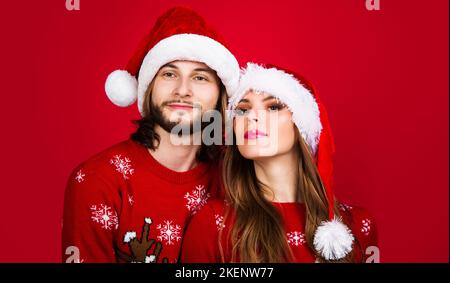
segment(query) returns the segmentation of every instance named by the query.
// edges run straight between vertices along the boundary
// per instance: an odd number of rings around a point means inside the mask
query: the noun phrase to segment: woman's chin
[[[256,160],[258,159],[272,157],[276,155],[278,153],[276,148],[266,146],[250,145],[239,145],[238,147],[239,151],[244,158],[252,160]]]

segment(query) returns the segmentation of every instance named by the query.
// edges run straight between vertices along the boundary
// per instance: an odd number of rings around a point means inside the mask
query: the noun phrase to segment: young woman
[[[364,209],[336,202],[332,189],[332,157],[334,145],[325,108],[310,83],[295,73],[271,66],[265,66],[249,63],[242,73],[239,88],[230,98],[229,107],[233,114],[233,137],[237,144],[226,148],[223,165],[223,178],[226,200],[212,200],[193,217],[186,231],[181,256],[181,262],[365,262],[377,247],[377,233],[374,221]]]

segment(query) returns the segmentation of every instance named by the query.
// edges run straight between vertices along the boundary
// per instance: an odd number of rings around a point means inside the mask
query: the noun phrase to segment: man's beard
[[[164,116],[162,109],[167,105],[173,103],[179,103],[182,101],[166,101],[160,106],[155,105],[153,102],[150,102],[150,109],[149,113],[156,124],[163,128],[166,132],[171,133],[174,128],[178,126],[177,134],[180,136],[184,133],[192,134],[202,130],[210,123],[206,122],[201,122],[201,115],[198,117],[194,117],[192,122],[188,124],[182,125],[183,121],[177,122],[173,122]],[[201,127],[195,127],[194,129],[194,124],[200,122]],[[196,106],[190,103],[193,107],[192,111],[196,110]],[[201,107],[200,109],[196,111],[201,111]]]

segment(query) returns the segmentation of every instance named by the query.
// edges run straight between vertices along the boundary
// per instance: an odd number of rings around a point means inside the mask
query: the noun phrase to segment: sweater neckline
[[[273,206],[282,209],[301,209],[305,208],[305,204],[304,203],[294,202],[277,202],[273,201],[271,202]]]
[[[161,164],[153,157],[145,146],[137,142],[138,141],[131,140],[136,147],[146,166],[151,173],[157,175],[162,178],[172,183],[188,183],[196,180],[202,176],[207,172],[210,167],[208,163],[200,162],[193,168],[187,171],[182,172],[178,172],[170,169]]]
[[[285,202],[271,201],[272,204],[280,205],[284,205],[282,206],[287,205],[285,206],[294,205],[302,205],[302,206],[306,205],[302,202]]]

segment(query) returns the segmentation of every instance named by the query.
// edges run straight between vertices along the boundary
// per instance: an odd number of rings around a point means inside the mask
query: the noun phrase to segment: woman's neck
[[[277,202],[295,202],[299,201],[298,189],[298,166],[299,162],[295,150],[290,151],[290,152],[272,157],[262,158],[254,161],[255,172],[258,180],[270,188],[270,191],[264,194],[267,200]]]
[[[193,168],[197,165],[197,160],[196,158],[197,152],[200,148],[200,145],[193,145],[192,140],[192,136],[182,137],[173,136],[157,125],[155,127],[155,131],[160,137],[160,141],[159,145],[156,150],[148,150],[154,159],[164,166],[174,171],[179,172],[184,172],[189,170]]]

